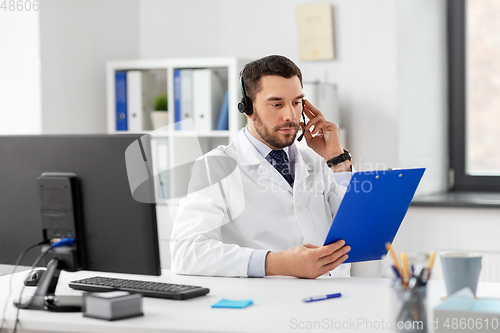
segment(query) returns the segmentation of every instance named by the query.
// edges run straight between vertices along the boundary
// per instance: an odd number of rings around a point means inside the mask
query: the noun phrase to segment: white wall
[[[314,1],[294,0],[268,0],[246,1],[216,0],[208,1],[140,0],[140,55],[144,58],[210,56],[235,56],[252,59],[271,54],[282,54],[292,59],[303,71],[304,81],[320,80],[338,84],[342,115],[342,126],[348,128],[348,142],[356,160],[365,169],[378,163],[390,167],[397,167],[399,163],[397,152],[398,131],[397,126],[397,87],[396,0],[331,0],[334,7],[336,57],[335,61],[315,62],[300,62],[298,58],[296,15],[296,5]]]
[[[467,251],[474,251],[487,252],[491,251],[500,252],[500,209],[496,208],[469,208],[411,207],[398,233],[394,246],[401,251],[413,252],[420,251],[445,250],[461,249]]]
[[[44,134],[104,133],[106,129],[105,90],[105,62],[112,59],[135,58],[139,56],[138,0],[109,0],[103,1],[95,0],[75,1],[53,0],[51,7],[42,7],[40,17],[42,72],[42,111],[43,115],[42,130]]]
[[[12,11],[8,10],[0,10],[0,131],[0,135],[9,134],[39,134],[41,130],[41,89],[39,23],[39,11]]]

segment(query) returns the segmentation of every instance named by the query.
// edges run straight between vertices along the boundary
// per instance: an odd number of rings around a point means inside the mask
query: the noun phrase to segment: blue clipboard
[[[388,253],[384,245],[388,242],[392,242],[408,209],[415,192],[426,168],[418,169],[407,169],[358,172],[353,174],[350,183],[336,215],[333,221],[326,239],[324,245],[343,239],[351,248],[348,259],[344,263],[377,260]]]

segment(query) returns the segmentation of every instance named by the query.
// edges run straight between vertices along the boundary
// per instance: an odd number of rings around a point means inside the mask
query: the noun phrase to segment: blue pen
[[[341,297],[341,293],[336,293],[334,294],[330,294],[318,296],[313,297],[309,297],[302,300],[305,302],[312,302],[324,300]]]
[[[397,269],[393,264],[392,266],[391,266],[395,274],[396,278],[401,280],[402,279]]]

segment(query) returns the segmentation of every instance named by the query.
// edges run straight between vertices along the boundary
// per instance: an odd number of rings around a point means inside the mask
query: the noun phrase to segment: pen
[[[393,265],[391,266],[393,270],[395,273],[396,278],[398,279],[402,279],[402,278],[399,273],[395,266]]]
[[[312,302],[324,300],[341,297],[341,293],[336,293],[334,294],[330,294],[318,296],[313,297],[309,297],[302,300],[305,302]]]

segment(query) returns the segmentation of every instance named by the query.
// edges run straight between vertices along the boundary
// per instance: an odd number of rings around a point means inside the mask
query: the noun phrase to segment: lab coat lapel
[[[278,171],[262,156],[248,139],[245,134],[243,128],[239,133],[235,141],[235,144],[237,148],[238,156],[241,166],[258,166],[256,177],[260,177],[266,181],[273,183],[292,194],[293,193],[293,189]]]
[[[295,155],[295,169],[294,188],[295,192],[300,189],[306,185],[307,178],[310,175],[314,168],[313,165],[308,165],[305,161],[294,143],[290,148],[290,152]]]
[[[259,165],[258,173],[258,177],[262,177],[268,181],[274,183],[282,189],[287,191],[291,194],[293,193],[293,189],[281,174],[264,158]]]
[[[310,202],[312,193],[311,192],[311,185],[314,184],[314,166],[311,164],[307,164],[295,145],[295,144],[290,147],[293,154],[295,154],[295,173],[294,194],[293,198],[299,225],[301,229],[303,237],[303,243],[319,244],[317,240],[317,235],[310,211],[311,207],[303,206],[307,203]]]

